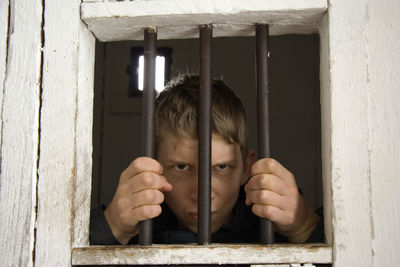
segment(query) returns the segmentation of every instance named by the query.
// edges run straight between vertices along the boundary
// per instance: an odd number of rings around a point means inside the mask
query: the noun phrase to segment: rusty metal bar
[[[212,25],[201,25],[199,29],[200,31],[200,77],[199,100],[199,107],[198,112],[199,116],[198,127],[198,139],[199,143],[198,156],[198,244],[203,245],[211,243],[211,122],[211,55]]]
[[[155,70],[156,51],[157,31],[155,27],[150,27],[144,30],[144,78],[143,95],[142,118],[142,155],[148,157],[154,158],[154,142],[153,138],[154,126],[154,120],[155,90]],[[139,245],[152,245],[152,221],[151,219],[139,222]]]
[[[256,24],[256,54],[257,76],[257,108],[258,130],[258,138],[259,158],[270,158],[270,142],[269,103],[269,78],[268,74],[269,48],[269,26],[265,24]],[[272,244],[274,241],[274,234],[272,222],[268,219],[260,218],[260,242],[263,244]]]

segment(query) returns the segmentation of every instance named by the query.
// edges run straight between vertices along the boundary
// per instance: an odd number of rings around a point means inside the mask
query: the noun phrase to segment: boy
[[[112,201],[104,211],[98,209],[92,211],[91,220],[90,239],[92,244],[137,244],[139,222],[146,219],[154,219],[153,228],[153,243],[196,243],[197,221],[197,155],[198,151],[197,132],[197,113],[199,76],[185,76],[180,80],[170,85],[157,97],[155,117],[156,160],[143,157],[135,159],[126,170],[122,172],[118,186]],[[245,125],[245,112],[240,101],[222,81],[212,80],[212,161],[211,222],[212,242],[221,243],[259,242],[259,217],[268,218],[274,223],[277,242],[287,241],[299,243],[304,242],[323,242],[323,225],[320,216],[314,213],[299,193],[294,176],[274,159],[265,158],[256,161],[254,152],[247,149]]]

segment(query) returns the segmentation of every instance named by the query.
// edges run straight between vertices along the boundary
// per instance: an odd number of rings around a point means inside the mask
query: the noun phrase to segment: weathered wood
[[[330,86],[330,69],[329,46],[328,17],[327,14],[321,22],[320,35],[320,91],[321,113],[321,150],[323,197],[324,216],[325,234],[325,238],[328,245],[333,245],[332,220],[332,188],[331,184],[332,176],[332,168],[331,164],[332,158],[331,147],[332,129],[331,106],[330,99],[331,101]]]
[[[84,23],[80,23],[79,44],[78,79],[78,92],[77,103],[76,126],[76,173],[74,187],[74,198],[73,202],[74,208],[74,235],[73,246],[82,246],[89,245],[89,228],[91,196],[92,166],[92,149],[93,103],[94,69],[95,47],[95,39]]]
[[[400,56],[399,52],[400,34],[400,0],[390,0],[382,2],[377,0],[366,0],[368,15],[366,19],[367,32],[366,45],[368,96],[369,148],[371,187],[372,245],[374,266],[398,266],[400,261],[400,254],[397,249],[400,238],[400,164],[400,90],[400,77],[398,73],[400,68]]]
[[[280,1],[268,0],[246,1],[237,0],[227,1],[208,1],[184,0],[155,0],[155,1],[87,2],[81,4],[82,18],[100,41],[133,40],[143,40],[142,28],[150,26],[158,26],[158,39],[169,39],[196,38],[198,25],[213,23],[214,29],[213,37],[226,36],[254,36],[254,23],[271,23],[271,34],[306,33],[317,32],[319,22],[323,14],[327,9],[327,0],[290,0]]]
[[[81,96],[78,91],[79,49],[87,50],[83,46],[86,42],[80,42],[80,36],[81,24],[79,8],[80,0],[65,1],[61,0],[46,1],[44,30],[45,38],[45,44],[43,50],[43,61],[41,127],[39,171],[38,192],[38,205],[35,259],[35,266],[66,266],[71,264],[71,246],[74,238],[73,227],[75,180],[78,170],[77,156],[78,150],[76,142],[82,144],[80,133],[76,133],[78,120],[83,114],[78,114],[78,100]]]
[[[5,0],[0,2],[0,25],[2,25],[0,28],[0,118],[1,118],[2,109],[3,101],[3,95],[4,83],[6,72],[7,45],[8,28],[9,8],[9,0]],[[2,120],[0,119],[0,149],[1,151],[2,135]],[[1,161],[1,153],[0,155],[0,163]]]
[[[366,26],[367,12],[364,0],[349,1],[339,0],[332,0],[330,3],[326,27],[321,39],[324,53],[320,58],[328,58],[328,63],[324,62],[322,69],[326,72],[321,75],[324,80],[321,89],[322,103],[328,106],[322,108],[323,120],[328,120],[323,123],[323,141],[328,142],[323,145],[323,153],[329,153],[330,161],[331,194],[332,224],[333,262],[335,266],[372,266],[370,200],[370,179],[368,141],[368,110],[366,44]],[[325,48],[329,46],[329,51]],[[331,73],[326,73],[327,69]],[[327,163],[323,163],[325,168]]]
[[[315,265],[307,263],[303,264],[298,263],[295,263],[291,264],[267,264],[255,265],[251,265],[251,267],[314,267]]]
[[[171,264],[240,264],[279,263],[330,263],[332,259],[332,248],[319,244],[295,245],[273,245],[269,246],[253,245],[230,245],[224,244],[222,245],[199,246],[193,245],[178,245],[160,246],[154,245],[150,247],[130,246],[114,246],[106,247],[94,246],[86,248],[74,248],[72,254],[72,264],[80,265],[93,264],[163,264],[161,265]]]
[[[10,22],[8,34],[7,65],[3,67],[3,72],[6,66],[4,89],[2,112],[2,132],[0,194],[0,228],[1,238],[0,251],[2,265],[7,266],[17,265],[22,266],[33,266],[32,252],[34,245],[34,233],[37,175],[36,176],[39,133],[39,116],[40,96],[41,34],[42,6],[41,1],[10,1]],[[7,20],[8,2],[1,2],[1,20]],[[2,56],[6,54],[5,37],[8,28],[2,30]],[[5,57],[0,59],[5,61]]]
[[[330,247],[263,246],[213,246],[201,248],[177,246],[144,248],[135,247],[109,248],[79,248],[72,250],[73,263],[95,262],[150,263],[182,262],[197,263],[237,263],[284,262],[296,264],[304,262],[330,262],[333,256],[335,266],[395,266],[400,260],[395,248],[399,235],[399,149],[399,76],[395,73],[399,66],[398,44],[400,39],[399,19],[396,12],[400,8],[397,0],[388,0],[384,6],[377,0],[359,0],[353,1],[331,0],[329,13],[323,21],[321,29],[321,89],[325,200],[325,214],[328,243],[333,245],[333,255]],[[41,122],[41,138],[39,178],[39,204],[35,261],[37,265],[68,266],[71,262],[71,245],[87,246],[87,206],[90,163],[90,109],[91,95],[89,78],[92,70],[83,66],[90,65],[93,39],[79,21],[79,1],[46,1],[46,14],[43,76],[43,104]],[[2,265],[33,266],[34,231],[39,130],[41,30],[41,1],[11,1],[12,14],[8,49],[6,43],[8,0],[0,2],[0,60],[4,59],[8,50],[8,63],[0,66],[0,91],[4,91],[2,111],[2,132],[0,192],[0,232],[4,241],[0,248]],[[223,29],[246,29],[241,26],[218,25]],[[76,227],[72,235],[72,224]]]

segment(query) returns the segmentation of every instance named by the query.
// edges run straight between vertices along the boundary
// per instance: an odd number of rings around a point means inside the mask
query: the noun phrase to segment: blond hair
[[[198,95],[199,83],[199,77],[194,75],[185,75],[173,81],[168,84],[165,90],[161,92],[156,101],[155,120],[155,135],[156,147],[162,140],[167,133],[179,138],[183,137],[197,139],[198,103],[199,99]],[[233,91],[220,80],[212,79],[211,129],[213,134],[217,134],[224,138],[228,143],[235,144],[239,144],[242,154],[244,160],[247,153],[247,137],[245,123],[245,111],[240,100],[233,92]]]

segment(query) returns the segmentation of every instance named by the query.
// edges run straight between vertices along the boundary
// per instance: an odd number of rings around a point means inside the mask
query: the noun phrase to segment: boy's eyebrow
[[[172,164],[181,163],[185,163],[189,161],[180,159],[176,158],[178,159],[171,158],[167,158],[163,160],[166,164]]]
[[[212,162],[212,164],[213,166],[218,165],[236,165],[237,161],[235,158],[229,158],[227,159],[217,160],[214,162]]]

